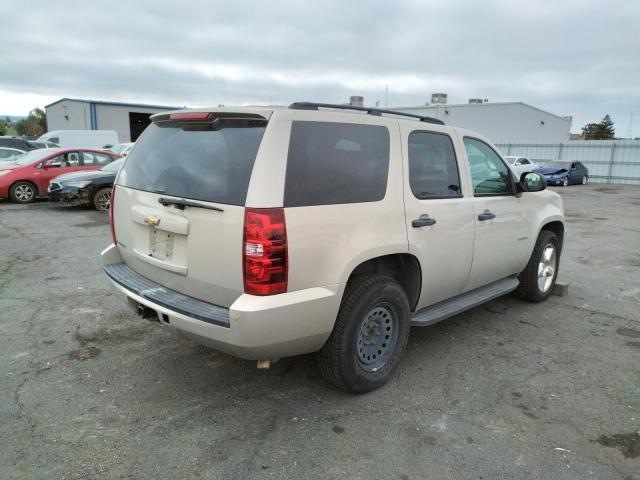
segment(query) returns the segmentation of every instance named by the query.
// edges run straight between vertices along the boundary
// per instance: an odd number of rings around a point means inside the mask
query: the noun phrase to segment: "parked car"
[[[118,135],[116,131],[110,130],[59,130],[45,133],[36,141],[41,142],[52,142],[63,148],[92,148],[103,149],[115,145],[119,143]]]
[[[24,151],[28,151],[36,149],[37,147],[33,145],[30,141],[15,137],[1,136],[0,139],[0,147],[13,148],[18,149]]]
[[[587,168],[580,162],[558,161],[552,161],[546,163],[534,171],[544,176],[548,185],[566,186],[573,184],[587,184],[589,172]]]
[[[28,152],[10,162],[3,162],[0,166],[0,199],[10,198],[13,202],[26,203],[33,202],[38,195],[46,195],[49,181],[60,174],[82,170],[98,170],[120,156],[111,152],[89,149],[61,149],[39,149]]]
[[[504,159],[507,162],[511,169],[516,175],[518,177],[523,173],[535,171],[534,170],[539,167],[527,157],[519,156],[505,156]]]
[[[59,148],[61,147],[57,144],[52,142],[46,141],[42,142],[36,141],[29,141],[29,144],[35,148]]]
[[[123,143],[115,145],[107,149],[115,153],[117,153],[124,157],[126,157],[132,148],[133,148],[134,144],[133,142],[128,142],[130,143]]]
[[[118,172],[124,162],[124,158],[120,158],[102,167],[100,170],[83,171],[64,174],[54,178],[49,184],[48,192],[51,201],[77,205],[91,204],[97,211],[108,211],[113,183]]]
[[[0,147],[0,162],[11,161],[17,157],[25,153],[25,150],[15,148],[5,147]]]
[[[427,326],[511,291],[534,303],[548,298],[557,276],[565,228],[561,196],[547,189],[542,176],[529,172],[516,179],[493,145],[476,132],[445,126],[441,120],[374,109],[298,102],[287,109],[252,108],[187,110],[156,115],[119,172],[112,195],[110,212],[112,244],[102,252],[105,274],[139,314],[196,341],[237,356],[258,361],[258,367],[267,367],[273,359],[317,351],[321,373],[332,383],[351,392],[366,392],[386,383],[406,348],[410,326]]]

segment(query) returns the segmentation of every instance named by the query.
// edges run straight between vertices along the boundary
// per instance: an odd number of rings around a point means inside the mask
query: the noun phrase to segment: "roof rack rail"
[[[412,114],[391,110],[381,109],[377,108],[363,107],[348,105],[323,103],[309,102],[295,102],[289,105],[289,109],[304,110],[318,110],[318,108],[327,108],[347,110],[363,111],[370,115],[380,116],[383,114],[402,116],[418,119],[419,121],[441,125],[445,125],[444,121],[431,117]]]

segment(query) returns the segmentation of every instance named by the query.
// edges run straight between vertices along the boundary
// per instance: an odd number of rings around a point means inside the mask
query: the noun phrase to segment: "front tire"
[[[569,184],[568,178],[566,176],[563,180],[562,185],[563,187],[567,187]]]
[[[110,203],[111,195],[112,188],[106,187],[98,190],[95,194],[93,198],[93,205],[96,210],[104,212],[108,211]]]
[[[12,185],[10,189],[10,196],[11,200],[17,203],[27,204],[32,203],[35,199],[37,194],[37,190],[34,184],[30,182],[26,181],[20,181]]]
[[[546,230],[542,230],[539,236],[529,261],[525,269],[519,276],[520,283],[515,292],[518,297],[533,303],[537,303],[546,300],[551,293],[555,284],[558,275],[560,254],[560,244],[557,236],[553,232]]]
[[[390,379],[406,347],[410,328],[410,308],[406,294],[400,285],[390,277],[376,275],[358,277],[348,285],[331,335],[318,354],[318,362],[321,373],[327,381],[338,387],[353,393],[364,393],[380,387]]]

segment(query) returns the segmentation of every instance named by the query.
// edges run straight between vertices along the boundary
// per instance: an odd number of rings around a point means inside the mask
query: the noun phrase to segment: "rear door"
[[[522,265],[523,259],[528,255],[529,235],[530,227],[526,212],[526,204],[514,195],[513,177],[508,167],[491,146],[481,139],[464,135],[463,140],[469,167],[474,199],[475,240],[474,245],[473,264],[465,292],[483,286],[518,272]]]
[[[242,253],[244,207],[253,167],[267,124],[266,118],[241,118],[230,115],[202,115],[198,118],[183,115],[181,119],[172,119],[167,115],[157,118],[142,135],[120,171],[113,199],[115,234],[121,255],[128,266],[145,277],[161,285],[204,301],[227,307],[243,292]],[[183,206],[172,204],[186,201],[200,206]]]
[[[114,159],[108,154],[98,152],[82,151],[82,170],[92,170],[99,169],[108,164]]]
[[[409,247],[409,251],[419,259],[422,270],[422,287],[418,308],[422,308],[462,293],[470,272],[472,262],[474,234],[474,219],[473,198],[464,189],[463,174],[459,169],[458,158],[465,158],[454,146],[454,140],[445,129],[417,129],[408,122],[402,122],[401,130],[403,137],[403,154],[405,165],[404,196]]]

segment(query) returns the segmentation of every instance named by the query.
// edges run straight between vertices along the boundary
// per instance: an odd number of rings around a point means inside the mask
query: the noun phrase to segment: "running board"
[[[459,295],[451,299],[440,302],[422,309],[412,315],[411,326],[429,326],[482,304],[488,301],[504,295],[514,290],[518,287],[519,283],[518,279],[513,277],[509,277],[504,279]]]

